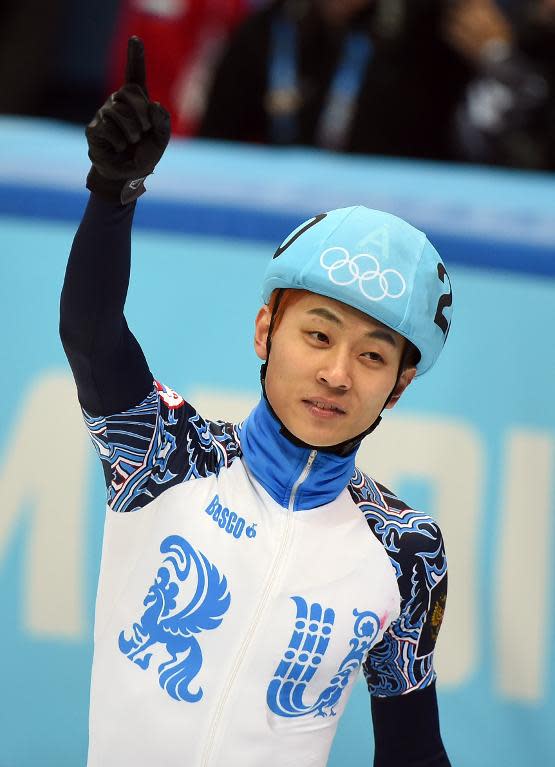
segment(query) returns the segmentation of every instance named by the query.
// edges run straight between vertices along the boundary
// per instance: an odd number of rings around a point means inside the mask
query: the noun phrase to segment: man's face
[[[286,309],[278,328],[272,335],[271,350],[266,377],[266,392],[273,409],[287,429],[304,442],[318,446],[334,445],[355,437],[371,425],[380,413],[394,386],[405,341],[400,335],[359,311],[337,301],[311,293],[306,293]],[[263,307],[256,318],[255,349],[261,359],[266,359],[266,342],[270,319],[269,307]],[[388,408],[392,407],[415,375],[415,367],[404,371]]]

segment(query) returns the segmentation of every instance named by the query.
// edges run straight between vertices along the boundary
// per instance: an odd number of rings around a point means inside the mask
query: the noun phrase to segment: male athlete
[[[206,421],[180,395],[155,380],[122,314],[129,280],[131,225],[136,201],[171,135],[166,111],[147,97],[142,43],[134,37],[129,42],[126,84],[107,101],[86,130],[92,167],[86,183],[92,193],[70,255],[61,302],[61,335],[76,381],[84,417],[105,471],[108,501],[96,612],[90,712],[89,767],[163,765],[167,767],[323,767],[358,672],[363,669],[371,696],[376,765],[380,767],[446,767],[449,763],[440,735],[432,657],[446,598],[446,562],[440,531],[429,516],[413,510],[354,466],[358,445],[378,423],[382,409],[392,407],[415,375],[430,369],[441,351],[449,328],[451,293],[444,265],[424,235],[394,216],[357,206],[321,214],[299,226],[278,248],[264,278],[264,305],[256,317],[255,348],[263,362],[261,400],[242,425]]]

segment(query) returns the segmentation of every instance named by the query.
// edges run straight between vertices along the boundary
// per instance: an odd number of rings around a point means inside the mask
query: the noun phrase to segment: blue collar
[[[242,425],[239,435],[244,458],[249,470],[275,501],[285,508],[292,506],[292,510],[304,510],[321,506],[334,500],[347,485],[354,473],[356,450],[346,456],[340,456],[295,445],[281,433],[281,424],[271,411],[266,401],[263,397]]]

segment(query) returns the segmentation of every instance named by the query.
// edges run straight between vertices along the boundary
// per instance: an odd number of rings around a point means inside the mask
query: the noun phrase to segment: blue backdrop
[[[177,142],[171,145],[139,206],[134,237],[134,264],[126,315],[157,377],[189,398],[208,417],[242,418],[258,398],[258,361],[252,349],[252,322],[259,306],[261,275],[276,245],[301,220],[321,210],[358,203],[395,212],[427,231],[450,268],[454,294],[454,320],[446,352],[435,370],[417,381],[360,452],[360,466],[436,517],[445,535],[450,568],[450,596],[437,654],[442,732],[454,766],[555,764],[554,565],[555,370],[552,334],[555,318],[555,194],[552,176],[401,161],[341,157],[320,152]],[[74,387],[57,335],[58,301],[68,250],[85,202],[86,146],[81,130],[6,119],[0,122],[0,276],[2,398],[0,405],[0,767],[73,766],[85,763],[92,625],[104,506],[103,475],[80,419]],[[368,695],[361,680],[355,689],[332,750],[330,767],[369,764],[372,745]]]

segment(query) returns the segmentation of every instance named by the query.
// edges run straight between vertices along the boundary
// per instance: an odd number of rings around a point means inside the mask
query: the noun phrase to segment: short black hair
[[[400,367],[400,373],[404,372],[404,370],[417,366],[421,358],[421,354],[419,350],[410,340],[406,339],[406,343],[402,355]]]

